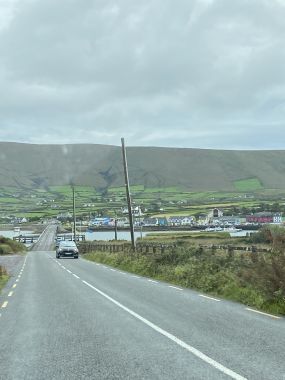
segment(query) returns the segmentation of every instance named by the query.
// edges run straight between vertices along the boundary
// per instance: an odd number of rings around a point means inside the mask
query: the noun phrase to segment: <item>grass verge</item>
[[[0,294],[2,290],[5,286],[9,278],[9,277],[4,267],[0,266]]]
[[[178,247],[171,251],[167,251],[164,253],[148,254],[124,252],[113,253],[97,251],[85,254],[84,258],[93,261],[109,265],[129,272],[138,274],[171,283],[180,286],[193,289],[216,296],[239,302],[266,312],[277,314],[285,315],[285,299],[283,293],[268,286],[264,289],[264,283],[267,283],[268,278],[261,279],[260,267],[249,260],[245,261],[243,257],[233,256],[214,252],[204,251],[203,249],[194,247],[190,248]]]

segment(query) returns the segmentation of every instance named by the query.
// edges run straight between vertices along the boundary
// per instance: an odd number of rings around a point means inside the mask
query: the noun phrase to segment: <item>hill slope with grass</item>
[[[181,148],[133,147],[128,147],[127,151],[131,184],[154,188],[162,188],[176,186],[193,191],[209,191],[213,190],[234,191],[252,191],[260,189],[285,189],[285,151],[234,151]],[[124,185],[121,152],[121,147],[93,144],[55,145],[39,145],[1,142],[0,147],[0,187],[7,186],[25,188],[33,188],[66,185],[73,183],[84,186],[94,186],[99,189]]]

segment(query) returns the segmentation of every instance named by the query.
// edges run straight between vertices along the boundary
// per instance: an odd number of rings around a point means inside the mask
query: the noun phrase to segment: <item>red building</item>
[[[273,223],[273,220],[274,214],[269,212],[262,212],[246,216],[246,222],[249,223],[255,223],[262,224]]]

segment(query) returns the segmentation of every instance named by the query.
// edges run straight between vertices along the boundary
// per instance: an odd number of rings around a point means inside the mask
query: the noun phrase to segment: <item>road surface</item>
[[[11,281],[0,298],[0,379],[25,379],[29,380],[56,379],[178,379],[208,380],[225,379],[285,380],[285,325],[283,317],[279,319],[250,310],[242,305],[205,296],[196,292],[120,271],[110,267],[89,262],[83,259],[56,259],[53,249],[55,226],[49,226],[42,235],[34,250],[28,253],[19,270],[19,274]]]

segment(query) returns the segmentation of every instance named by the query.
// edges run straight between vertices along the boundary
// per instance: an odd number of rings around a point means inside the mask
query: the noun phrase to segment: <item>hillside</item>
[[[174,148],[137,147],[131,147],[127,149],[130,179],[132,184],[140,184],[146,187],[159,188],[174,186],[181,187],[192,191],[203,190],[201,191],[221,190],[225,191],[255,189],[261,188],[270,189],[285,189],[285,151],[231,151],[200,149]],[[121,151],[120,147],[94,144],[60,145],[39,145],[1,142],[0,147],[0,186],[32,188],[60,185],[66,185],[72,182],[78,185],[94,186],[99,189],[123,185],[123,177]]]

